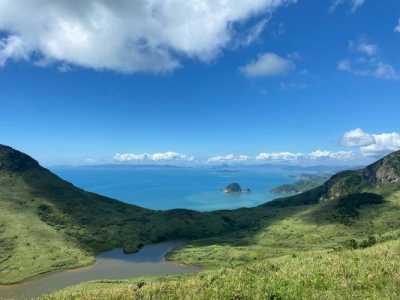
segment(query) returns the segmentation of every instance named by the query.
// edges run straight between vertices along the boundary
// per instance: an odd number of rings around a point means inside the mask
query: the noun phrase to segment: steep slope
[[[355,193],[372,189],[382,188],[389,189],[392,187],[396,189],[400,183],[400,150],[387,156],[373,164],[361,170],[355,171],[347,171],[339,173],[330,179],[325,186],[326,190],[325,198],[334,199]]]

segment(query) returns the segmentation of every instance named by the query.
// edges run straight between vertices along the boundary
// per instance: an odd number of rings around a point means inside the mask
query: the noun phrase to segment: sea
[[[282,184],[295,182],[293,171],[275,170],[268,168],[243,168],[227,169],[221,168],[154,166],[91,166],[89,167],[55,167],[50,169],[64,179],[83,189],[116,199],[128,203],[156,210],[181,209],[190,209],[200,211],[206,211],[232,209],[243,207],[253,207],[272,200],[278,196],[271,193],[271,189]],[[249,188],[251,192],[238,194],[227,194],[223,192],[224,187],[233,182],[237,182],[244,188]]]

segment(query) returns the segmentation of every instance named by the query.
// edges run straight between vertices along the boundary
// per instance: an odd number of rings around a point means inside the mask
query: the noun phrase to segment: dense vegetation
[[[272,193],[279,194],[295,194],[302,193],[315,188],[322,185],[323,184],[329,179],[329,175],[320,175],[304,174],[300,176],[299,176],[298,180],[293,183],[289,184],[284,184],[276,187],[271,190]]]
[[[298,195],[273,201],[255,208],[202,214],[186,210],[157,212],[123,204],[117,201],[82,191],[63,181],[38,165],[11,171],[0,164],[0,209],[8,212],[0,217],[0,246],[3,250],[0,259],[0,282],[4,283],[16,281],[43,272],[91,263],[96,252],[106,249],[122,246],[129,252],[137,249],[142,244],[173,238],[188,238],[193,241],[181,250],[170,254],[169,258],[180,262],[206,265],[209,270],[191,276],[134,280],[130,281],[89,283],[57,293],[49,299],[99,299],[173,299],[177,298],[222,299],[329,299],[358,298],[395,299],[400,293],[399,267],[398,263],[400,228],[400,153],[396,152],[363,170],[342,172],[334,176],[323,185]]]

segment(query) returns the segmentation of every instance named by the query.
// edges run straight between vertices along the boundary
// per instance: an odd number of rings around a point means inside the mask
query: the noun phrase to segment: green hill
[[[289,184],[285,184],[275,187],[270,191],[275,194],[285,195],[289,196],[295,194],[302,193],[315,188],[324,184],[328,180],[330,176],[326,175],[312,175],[304,174],[298,177],[300,178],[296,182]]]
[[[77,267],[93,263],[95,254],[102,251],[119,247],[123,247],[126,252],[133,252],[145,244],[179,238],[196,238],[215,235],[254,224],[246,219],[244,213],[241,220],[237,221],[225,216],[225,212],[215,213],[201,213],[185,210],[175,210],[164,212],[158,212],[131,205],[84,191],[61,179],[40,165],[30,157],[7,146],[0,146],[0,284],[14,283],[33,276],[50,271]]]
[[[0,209],[7,213],[0,215],[0,282],[9,283],[52,270],[75,267],[93,262],[95,252],[122,246],[128,252],[135,250],[143,244],[175,238],[188,238],[193,241],[182,249],[171,254],[169,258],[176,261],[205,265],[209,270],[196,275],[156,279],[145,279],[119,282],[89,283],[57,293],[49,299],[99,299],[175,299],[179,298],[222,299],[322,299],[364,298],[393,299],[400,295],[398,265],[400,225],[400,152],[396,152],[362,170],[342,172],[334,176],[323,185],[299,195],[276,200],[255,208],[205,213],[182,210],[160,212],[143,209],[83,191],[62,180],[40,166],[29,157],[3,145],[0,149]]]

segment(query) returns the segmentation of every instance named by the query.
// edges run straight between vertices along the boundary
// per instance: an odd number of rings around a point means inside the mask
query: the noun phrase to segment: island
[[[238,193],[248,192],[252,191],[248,188],[242,188],[239,183],[232,183],[225,187],[224,192],[227,193]]]

